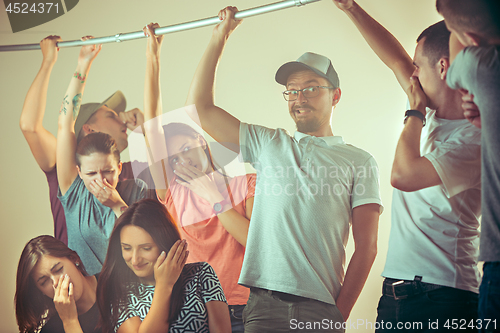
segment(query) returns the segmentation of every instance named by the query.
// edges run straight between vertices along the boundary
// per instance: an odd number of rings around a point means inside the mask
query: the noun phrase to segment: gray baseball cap
[[[105,105],[106,106],[118,113],[124,111],[126,107],[126,100],[122,92],[118,90],[109,97],[102,103],[87,103],[82,105],[75,123],[74,127],[76,138],[78,138],[83,126],[99,108]]]
[[[329,81],[335,88],[339,88],[339,78],[337,73],[333,67],[329,58],[321,55],[310,52],[306,52],[295,61],[286,63],[279,68],[275,75],[275,79],[279,84],[286,85],[289,75],[295,72],[303,70],[310,70]]]

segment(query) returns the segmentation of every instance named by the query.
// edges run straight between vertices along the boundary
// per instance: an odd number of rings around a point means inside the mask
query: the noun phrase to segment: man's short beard
[[[320,127],[320,124],[318,119],[311,119],[307,121],[297,121],[296,124],[297,131],[298,131],[302,133],[310,133],[318,131]]]

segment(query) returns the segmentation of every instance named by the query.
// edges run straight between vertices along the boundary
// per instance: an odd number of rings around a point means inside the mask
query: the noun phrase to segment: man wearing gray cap
[[[194,76],[186,104],[195,104],[203,129],[219,142],[241,153],[243,160],[252,164],[257,170],[256,196],[250,224],[244,261],[239,283],[251,288],[250,298],[243,313],[246,332],[286,332],[305,329],[342,333],[352,308],[362,289],[376,255],[376,244],[379,215],[382,209],[380,197],[377,164],[370,154],[345,143],[341,137],[333,135],[331,124],[332,109],[336,106],[341,96],[338,76],[328,58],[314,53],[305,53],[297,61],[284,64],[276,73],[276,81],[286,87],[283,95],[288,104],[289,112],[298,129],[292,137],[285,129],[274,129],[243,123],[214,104],[213,95],[215,71],[227,39],[240,22],[234,19],[236,8],[228,7],[218,13],[222,22],[215,28],[211,40]],[[355,243],[355,250],[344,277],[345,248],[351,223]]]
[[[54,236],[66,244],[68,243],[66,221],[62,205],[57,197],[58,185],[56,167],[56,137],[43,127],[43,123],[49,80],[52,69],[57,59],[58,50],[56,43],[61,40],[59,36],[49,36],[40,42],[43,58],[41,67],[26,96],[20,119],[20,126],[33,155],[38,165],[46,175],[49,187],[49,194],[54,224]],[[125,98],[121,91],[117,91],[102,103],[91,103],[83,104],[75,124],[75,134],[79,141],[86,135],[93,132],[103,132],[112,136],[116,142],[120,152],[127,148],[127,128],[133,129],[143,123],[143,116],[140,110],[136,108],[125,112],[126,104]],[[134,175],[130,162],[124,163],[119,180],[133,179]],[[148,175],[144,177],[147,184],[152,184]],[[143,163],[146,168],[147,163]]]

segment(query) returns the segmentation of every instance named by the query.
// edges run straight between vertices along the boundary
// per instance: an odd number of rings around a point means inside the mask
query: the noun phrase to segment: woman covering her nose
[[[47,235],[34,238],[28,242],[22,252],[18,265],[16,283],[15,307],[17,322],[21,333],[39,332],[44,333],[76,332],[93,333],[98,333],[102,331],[96,328],[99,316],[96,301],[97,276],[88,275],[80,258],[76,252],[70,249],[61,241]]]
[[[167,158],[160,163],[150,163],[150,169],[154,179],[158,198],[166,207],[177,223],[181,236],[189,242],[191,251],[189,262],[206,261],[213,267],[220,281],[229,305],[229,311],[233,333],[244,331],[242,313],[249,297],[249,289],[237,283],[241,271],[254,199],[256,179],[256,174],[241,175],[234,177],[226,176],[215,164],[209,145],[202,135],[187,124],[179,123],[170,123],[164,126],[157,124],[146,128],[146,136],[153,151],[166,152]],[[149,36],[146,53],[147,67],[144,94],[145,104],[144,108],[145,120],[153,124],[163,117],[160,92],[160,52],[163,36],[155,36],[153,30],[157,25],[151,24],[144,29],[145,34]]]
[[[68,239],[68,246],[79,253],[89,273],[94,274],[100,272],[106,253],[108,240],[116,219],[130,204],[145,197],[146,193],[146,184],[140,180],[129,180],[118,183],[122,167],[118,145],[111,135],[105,133],[93,131],[82,138],[74,132],[83,132],[76,125],[85,84],[92,62],[100,51],[101,45],[88,45],[82,47],[79,56],[76,70],[72,77],[61,106],[59,117],[58,136],[56,150],[57,177],[59,185],[59,193],[58,197],[64,209],[66,220]],[[96,107],[110,118],[117,116],[111,108],[120,103],[121,95],[116,93]],[[122,136],[126,138],[126,128],[123,124]]]

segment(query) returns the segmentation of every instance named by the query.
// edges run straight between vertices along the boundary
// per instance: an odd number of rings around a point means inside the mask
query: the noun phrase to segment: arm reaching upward
[[[43,58],[42,64],[40,69],[28,91],[24,103],[20,119],[20,127],[35,159],[42,170],[46,172],[50,171],[55,167],[56,159],[56,137],[43,127],[43,121],[46,105],[46,99],[50,75],[57,58],[58,50],[56,43],[62,39],[58,36],[48,36],[40,42]]]
[[[186,103],[186,105],[195,105],[203,129],[216,140],[230,149],[237,152],[239,151],[239,128],[240,124],[239,120],[215,105],[214,99],[215,85],[215,73],[226,43],[232,32],[241,24],[241,20],[237,20],[233,17],[237,11],[237,7],[227,7],[219,12],[219,18],[223,21],[215,27],[209,44],[198,66],[191,84]]]
[[[410,116],[407,120],[400,137],[397,146],[391,174],[391,184],[397,189],[408,192],[415,191],[425,188],[441,184],[442,182],[440,177],[433,165],[426,157],[421,156],[420,147],[420,140],[422,129],[422,121],[414,116]],[[427,98],[420,85],[418,78],[412,76],[410,80],[411,84],[406,92],[409,99],[411,109],[419,111],[424,117],[426,113]]]
[[[354,0],[333,0],[336,6],[345,12],[358,29],[370,47],[376,54],[394,73],[403,90],[406,91],[411,87],[410,78],[415,69],[411,58],[396,38],[386,29],[361,8]]]
[[[77,67],[68,87],[59,112],[57,148],[56,153],[57,169],[57,173],[61,195],[65,194],[78,174],[75,159],[76,146],[77,146],[74,128],[74,124],[79,112],[82,96],[84,89],[87,76],[93,61],[101,49],[101,45],[88,45],[82,47],[79,55]],[[93,37],[87,36],[82,39],[85,40]]]
[[[161,200],[165,200],[166,195],[168,188],[168,181],[173,178],[173,173],[168,162],[168,156],[161,119],[162,113],[162,105],[160,89],[160,63],[161,47],[164,36],[156,36],[153,29],[160,27],[157,23],[152,23],[143,28],[144,33],[147,37],[146,62],[146,72],[144,90],[144,130],[147,147],[152,154],[148,154],[148,160],[151,174],[155,184],[157,195]],[[165,157],[165,160],[156,161],[154,157]]]

